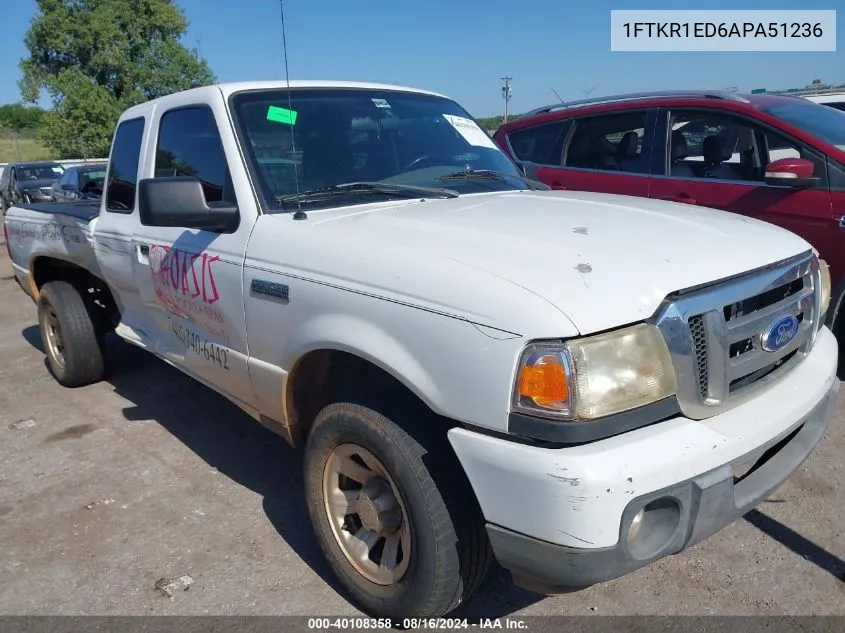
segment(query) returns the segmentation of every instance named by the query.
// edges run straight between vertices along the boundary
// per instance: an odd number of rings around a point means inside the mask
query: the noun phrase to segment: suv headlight
[[[522,353],[517,370],[512,403],[512,411],[564,420],[590,420],[621,412],[660,400],[675,394],[677,387],[674,369],[667,347],[658,329],[650,324],[639,324],[627,328],[561,343],[546,342],[529,344]]]

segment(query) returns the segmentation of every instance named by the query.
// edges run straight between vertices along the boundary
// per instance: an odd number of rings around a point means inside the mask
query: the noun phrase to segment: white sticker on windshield
[[[391,108],[391,107],[387,100],[378,98],[373,98],[371,99],[374,104],[375,105],[380,108]]]
[[[488,135],[471,119],[455,115],[443,114],[444,118],[457,130],[470,145],[496,149],[496,146]]]
[[[53,172],[61,174],[63,173],[63,169],[60,167],[53,167],[52,170]]]

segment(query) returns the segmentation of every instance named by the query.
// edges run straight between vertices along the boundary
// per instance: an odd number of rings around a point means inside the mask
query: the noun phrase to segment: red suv
[[[845,330],[845,112],[815,104],[800,97],[688,91],[633,94],[559,104],[538,109],[499,127],[493,139],[532,177],[556,189],[604,192],[662,199],[720,209],[754,217],[787,228],[808,240],[829,264],[834,289],[827,322],[842,337]]]

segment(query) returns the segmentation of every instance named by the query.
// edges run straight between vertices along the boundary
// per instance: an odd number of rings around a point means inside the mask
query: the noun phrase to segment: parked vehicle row
[[[534,177],[556,189],[624,194],[719,209],[752,217],[787,228],[809,241],[829,264],[834,286],[833,307],[829,316],[831,327],[841,338],[845,335],[843,301],[845,286],[845,112],[818,105],[800,97],[762,94],[753,95],[713,92],[666,92],[622,95],[545,107],[499,127],[494,140],[515,160],[531,163]]]
[[[689,172],[672,180],[682,186],[723,167],[762,177],[773,147],[766,127],[722,135],[736,142],[713,153],[709,139],[741,110],[707,111],[709,102],[740,108],[740,100],[678,97],[670,109],[643,99],[591,107],[594,117],[538,115],[544,133],[516,124],[503,128],[505,143],[539,164],[540,177],[573,190],[586,178],[593,187],[640,192],[638,197],[550,189],[527,178],[460,105],[441,94],[395,86],[339,82],[265,82],[210,86],[173,94],[126,110],[116,125],[101,202],[13,205],[3,221],[14,275],[35,303],[49,368],[61,384],[75,388],[105,376],[103,338],[108,331],[156,355],[230,399],[256,420],[304,450],[304,487],[315,536],[339,582],[362,609],[374,616],[396,618],[446,615],[478,588],[495,557],[521,586],[548,593],[619,577],[705,539],[761,502],[800,466],[824,436],[837,397],[837,342],[824,323],[831,293],[828,268],[807,240],[774,224],[674,201],[648,199],[651,182],[676,162]],[[798,156],[782,164],[780,180],[830,177],[815,170],[827,160],[799,134]],[[682,136],[687,151],[671,154],[655,139]],[[771,187],[814,196],[814,181],[807,188]],[[682,196],[666,187],[659,198]]]
[[[8,163],[0,172],[0,212],[14,204],[44,202],[65,202],[90,199],[97,200],[101,196],[106,172],[106,163],[88,163],[72,166],[66,169],[61,164],[50,161]]]

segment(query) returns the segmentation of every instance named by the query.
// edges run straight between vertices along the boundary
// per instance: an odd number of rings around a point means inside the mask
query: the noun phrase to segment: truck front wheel
[[[486,576],[492,556],[480,512],[460,479],[463,473],[449,472],[448,446],[435,446],[409,433],[380,412],[354,403],[334,403],[323,409],[317,417],[308,438],[305,455],[304,474],[308,511],[321,547],[337,578],[365,612],[379,618],[434,617],[446,614],[469,596]],[[436,430],[446,439],[442,427]]]
[[[102,377],[104,370],[104,361],[100,337],[89,312],[81,296],[71,284],[63,281],[53,281],[45,284],[40,290],[38,302],[38,320],[43,345],[51,372],[59,383],[67,387],[77,387],[99,381]]]

